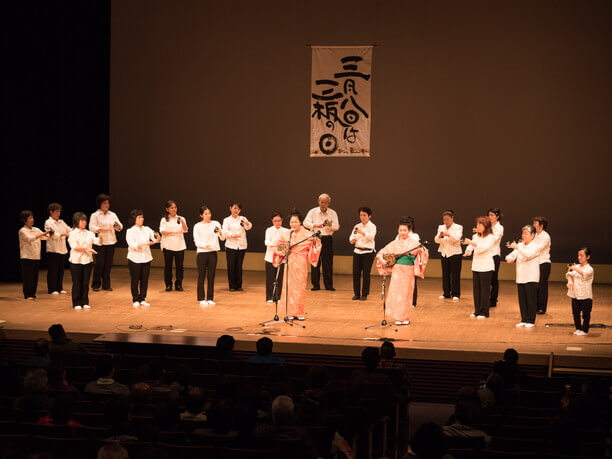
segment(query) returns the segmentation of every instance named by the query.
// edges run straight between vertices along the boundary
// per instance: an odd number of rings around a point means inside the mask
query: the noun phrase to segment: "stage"
[[[500,281],[499,307],[491,309],[490,319],[480,320],[468,317],[473,309],[470,280],[462,280],[462,298],[458,302],[437,299],[441,292],[440,278],[418,280],[418,307],[412,309],[411,325],[396,327],[398,331],[383,327],[364,328],[382,321],[382,307],[380,298],[381,278],[373,275],[370,295],[367,301],[352,301],[352,277],[344,275],[335,276],[336,291],[307,291],[305,328],[279,323],[264,327],[259,324],[274,317],[274,304],[265,303],[264,272],[245,271],[243,292],[228,292],[226,271],[217,271],[215,305],[202,308],[196,300],[195,288],[197,272],[193,269],[185,269],[184,292],[165,292],[162,269],[152,268],[147,299],[151,307],[133,308],[129,288],[129,275],[126,267],[113,267],[113,292],[90,292],[91,310],[74,311],[71,306],[70,295],[50,295],[46,293],[46,272],[40,272],[38,299],[31,301],[21,299],[21,284],[1,284],[0,289],[0,320],[4,320],[3,333],[6,338],[31,339],[45,335],[50,324],[62,323],[67,331],[83,340],[206,345],[213,345],[218,335],[228,333],[236,338],[238,350],[252,351],[256,340],[264,334],[271,336],[278,352],[357,356],[366,345],[378,346],[381,339],[393,338],[401,358],[490,362],[509,347],[514,347],[522,356],[522,362],[541,365],[612,370],[612,329],[595,327],[586,337],[575,336],[569,300],[564,283],[551,283],[548,313],[537,317],[536,327],[531,329],[515,328],[519,318],[515,283],[508,281]],[[595,285],[592,324],[612,324],[612,284]],[[70,273],[66,270],[65,289],[70,290]],[[141,330],[129,327],[142,326]]]

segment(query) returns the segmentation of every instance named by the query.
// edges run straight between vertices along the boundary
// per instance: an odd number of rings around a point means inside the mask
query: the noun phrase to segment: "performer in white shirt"
[[[146,299],[152,257],[150,246],[161,241],[161,236],[153,231],[150,227],[144,225],[144,212],[139,209],[135,209],[130,212],[129,222],[132,226],[126,231],[126,240],[128,247],[127,259],[131,280],[131,290],[133,307],[150,306]]]
[[[48,265],[47,280],[48,293],[53,294],[67,293],[63,288],[63,282],[66,254],[68,253],[66,243],[67,238],[71,229],[60,217],[62,210],[62,206],[57,203],[51,203],[48,207],[48,211],[50,216],[46,221],[44,227],[49,234],[48,240],[46,245]]]
[[[212,215],[210,209],[205,206],[201,206],[199,212],[202,221],[194,225],[193,236],[197,251],[197,257],[196,261],[198,270],[197,299],[202,307],[206,307],[210,305],[215,305],[214,298],[214,285],[217,262],[217,253],[220,249],[219,240],[225,240],[226,238],[219,222],[212,220]],[[204,291],[204,284],[207,279],[207,292]]]
[[[536,230],[535,242],[540,248],[539,260],[540,266],[540,278],[538,286],[537,301],[537,314],[545,314],[547,310],[548,296],[548,281],[551,270],[551,259],[550,255],[551,243],[550,235],[546,232],[548,221],[545,217],[537,216],[532,218],[533,225]]]
[[[576,328],[574,335],[583,336],[588,334],[593,301],[592,285],[594,277],[594,271],[589,262],[591,255],[591,249],[584,247],[577,252],[578,263],[569,265],[566,275],[567,280],[568,294],[571,298],[572,310],[574,321]]]
[[[164,207],[163,216],[160,223],[159,231],[161,235],[161,242],[160,246],[164,257],[164,280],[166,287],[166,291],[172,291],[172,265],[174,260],[176,267],[176,278],[174,286],[176,291],[183,291],[184,263],[184,257],[186,246],[184,235],[188,230],[188,227],[185,218],[177,214],[177,205],[175,201],[168,200]]]
[[[19,239],[21,267],[22,273],[23,293],[25,299],[32,300],[36,299],[36,293],[38,281],[38,276],[41,254],[41,239],[47,239],[49,232],[42,232],[39,228],[33,227],[34,219],[32,212],[28,210],[23,210],[20,214],[20,220],[24,225],[18,232]]]
[[[493,258],[495,247],[496,239],[492,232],[491,221],[488,216],[482,216],[475,219],[475,233],[472,239],[464,238],[462,243],[469,246],[464,256],[469,256],[473,252],[472,268],[473,278],[474,313],[469,316],[480,319],[489,318],[490,292],[491,279],[494,271],[494,265]]]
[[[95,265],[93,271],[92,287],[93,291],[98,291],[101,289],[108,291],[112,291],[110,274],[113,261],[115,247],[117,240],[115,232],[124,229],[116,214],[109,210],[111,199],[109,195],[105,194],[101,194],[96,197],[96,202],[98,210],[91,215],[89,225],[89,230],[95,233],[103,235],[104,244],[94,248],[97,253],[95,260]]]
[[[243,262],[247,247],[247,241],[246,232],[253,227],[246,217],[240,215],[242,208],[241,204],[237,202],[231,204],[229,208],[232,214],[224,219],[222,229],[226,239],[225,246],[227,265],[227,272],[229,288],[230,292],[237,291],[242,291],[242,270]]]
[[[339,230],[340,226],[337,214],[334,210],[329,208],[331,202],[331,198],[328,194],[324,193],[318,197],[318,207],[312,208],[307,214],[302,225],[314,232],[320,231],[322,247],[320,254],[319,260],[316,266],[311,267],[311,281],[313,286],[311,290],[320,290],[320,272],[322,266],[324,285],[326,290],[335,291],[333,284],[333,241],[332,237],[333,233]]]
[[[371,222],[372,210],[368,207],[360,207],[358,211],[360,222],[354,226],[349,237],[349,242],[355,246],[353,253],[353,283],[354,295],[351,300],[359,300],[366,301],[370,291],[370,274],[375,255],[375,238],[377,229],[375,224]],[[360,283],[363,276],[363,285]]]
[[[451,210],[447,210],[442,213],[443,224],[439,225],[434,240],[439,246],[438,251],[441,256],[443,294],[438,298],[443,299],[451,298],[455,301],[460,300],[461,286],[461,275],[462,255],[461,240],[463,233],[463,227],[454,222],[454,212]]]
[[[273,265],[275,251],[279,241],[289,241],[290,230],[282,226],[283,220],[282,215],[278,212],[272,215],[272,225],[266,229],[264,242],[266,247],[266,252],[264,257],[266,274],[266,301],[270,303],[274,302],[274,282],[276,278],[277,269]],[[278,275],[276,298],[278,301],[281,297],[284,270],[281,265]]]
[[[520,243],[512,242],[507,244],[507,248],[512,248],[513,252],[506,256],[506,260],[509,264],[516,261],[516,279],[521,317],[521,321],[515,326],[519,327],[532,328],[535,326],[538,284],[540,274],[539,265],[539,258],[540,248],[534,243],[535,229],[532,225],[527,225],[522,228],[522,240]]]
[[[70,232],[68,238],[68,242],[71,248],[69,258],[72,281],[72,305],[75,310],[90,309],[89,299],[88,295],[89,289],[89,282],[92,270],[94,259],[93,255],[97,253],[93,247],[95,245],[102,245],[104,236],[96,237],[94,233],[87,230],[87,215],[81,212],[76,212],[73,216],[72,220],[73,228]]]
[[[504,233],[504,229],[500,222],[503,216],[499,208],[490,208],[488,211],[488,215],[491,221],[493,234],[496,238],[496,242],[493,260],[495,268],[492,278],[491,284],[490,301],[490,307],[496,307],[497,305],[499,289],[499,283],[498,276],[500,264],[501,250],[501,241]]]

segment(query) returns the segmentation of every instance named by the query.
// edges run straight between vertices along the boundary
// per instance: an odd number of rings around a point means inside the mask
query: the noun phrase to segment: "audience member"
[[[305,380],[305,389],[302,394],[301,401],[296,418],[296,423],[299,425],[313,426],[318,425],[326,425],[326,416],[328,408],[326,387],[329,380],[329,375],[324,366],[312,366],[308,371]]]
[[[47,369],[47,376],[48,380],[46,388],[46,392],[50,394],[57,393],[71,393],[74,397],[78,397],[78,390],[72,385],[67,383],[65,370],[62,364],[57,362],[51,362]]]
[[[34,351],[35,355],[31,357],[24,362],[24,366],[31,368],[41,368],[46,369],[51,361],[49,358],[49,341],[45,339],[41,338],[35,341],[34,346]]]
[[[112,355],[108,354],[100,354],[96,361],[96,372],[97,380],[89,382],[84,388],[84,392],[94,394],[108,395],[121,394],[126,397],[129,396],[130,392],[128,387],[117,382],[113,379],[115,371],[114,364],[114,359]]]
[[[51,400],[48,396],[45,391],[47,384],[47,378],[45,370],[41,369],[35,369],[27,371],[24,381],[25,394],[15,400],[12,407],[19,412],[18,417],[21,421],[30,422],[35,422],[40,418],[41,412],[47,411],[51,405]]]
[[[104,417],[106,425],[108,429],[108,437],[104,440],[117,442],[132,441],[138,441],[139,437],[135,434],[128,424],[129,414],[129,402],[127,396],[120,394],[114,394],[107,400],[104,411]]]
[[[126,449],[122,445],[118,443],[108,443],[99,449],[97,455],[97,459],[129,459],[128,453]]]
[[[233,356],[233,351],[235,342],[234,338],[230,335],[222,335],[217,339],[214,357],[218,360],[231,360]]]
[[[51,360],[62,360],[66,358],[69,358],[73,355],[81,356],[88,354],[88,351],[80,344],[68,338],[62,324],[54,324],[47,330],[51,338],[50,351]]]
[[[458,448],[483,447],[485,443],[490,442],[490,438],[484,431],[476,429],[473,426],[479,421],[481,414],[481,403],[476,390],[467,387],[460,389],[455,406],[455,410],[454,414],[449,421],[448,425],[442,427],[443,432],[448,441],[452,438],[451,447]]]
[[[451,458],[446,453],[445,441],[442,429],[440,426],[432,422],[427,422],[420,427],[415,433],[410,440],[410,451],[419,459],[436,459]]]
[[[494,363],[493,372],[501,376],[503,383],[504,389],[511,389],[518,388],[520,383],[520,371],[518,366],[519,354],[514,348],[508,348],[503,355],[503,359]]]
[[[70,427],[74,429],[82,426],[79,422],[75,421],[72,416],[74,411],[75,401],[74,397],[67,393],[59,394],[53,401],[50,412],[47,416],[41,417],[37,422],[38,425],[61,425]],[[74,430],[72,434],[77,434]]]
[[[188,391],[185,402],[186,410],[180,414],[180,420],[199,421],[206,421],[207,417],[204,411],[204,394],[201,388],[197,387],[191,387]]]
[[[147,383],[141,382],[133,385],[131,389],[130,400],[131,398],[130,416],[153,416],[154,412],[154,407],[151,403],[152,392],[150,387]]]
[[[378,349],[371,347],[367,347],[362,352],[362,361],[366,368],[356,370],[352,373],[350,381],[352,387],[355,387],[361,384],[390,384],[391,381],[387,375],[378,369],[380,357]]]
[[[278,357],[272,355],[273,342],[269,337],[264,337],[259,339],[256,343],[256,347],[257,353],[249,358],[248,361],[252,363],[262,363],[277,364],[282,365],[284,362],[284,360]]]

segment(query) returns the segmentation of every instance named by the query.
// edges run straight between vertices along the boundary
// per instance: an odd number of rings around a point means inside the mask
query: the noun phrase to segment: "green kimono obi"
[[[396,259],[396,264],[411,266],[415,265],[414,264],[415,256],[410,254],[408,254],[400,257]]]

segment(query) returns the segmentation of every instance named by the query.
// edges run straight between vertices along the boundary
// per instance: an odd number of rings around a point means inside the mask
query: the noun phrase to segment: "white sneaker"
[[[209,300],[207,301],[208,305],[216,305],[216,304],[213,300]]]
[[[150,306],[150,303],[149,303],[145,301],[141,301],[140,304],[140,306],[146,307]]]
[[[27,297],[26,300],[35,300],[35,297]]]
[[[535,324],[531,323],[527,323],[523,326],[526,328],[531,328],[535,327]]]
[[[85,309],[91,309],[91,306],[87,304],[86,304],[82,306],[84,310]]]
[[[479,315],[475,317],[478,319],[486,319],[487,317],[483,315]]]
[[[304,321],[305,319],[305,317],[303,316],[298,316],[297,319],[299,321]]]
[[[441,295],[437,298],[440,299],[442,299],[443,300],[447,298],[443,295]]]
[[[289,320],[293,320],[296,318],[293,316],[288,316],[287,319]]]
[[[587,335],[587,333],[581,330],[578,330],[575,334],[579,336],[583,336]]]
[[[525,322],[521,322],[519,323],[518,323],[514,326],[519,327],[523,327],[527,324]]]
[[[265,302],[269,303],[273,303],[273,300],[268,300]]]
[[[140,303],[136,301],[136,302],[133,303],[133,307],[136,308],[138,308],[140,305]]]
[[[452,300],[455,301],[459,301],[460,298],[458,297],[452,297]]]
[[[573,333],[575,335],[580,335],[581,330],[576,329]]]
[[[67,294],[67,291],[63,290],[62,290],[58,293],[63,294]]]
[[[207,300],[203,300],[199,302],[200,306],[205,307],[207,307],[209,304]]]
[[[59,295],[59,292],[58,291],[54,291],[50,293],[53,295]]]
[[[402,325],[402,322],[400,321],[395,321],[395,325]]]
[[[72,308],[76,310],[80,310],[83,308],[79,305],[75,306]]]
[[[472,315],[471,313],[469,317],[473,318],[476,317],[476,314],[472,313]]]

